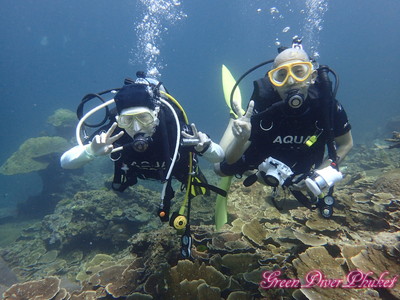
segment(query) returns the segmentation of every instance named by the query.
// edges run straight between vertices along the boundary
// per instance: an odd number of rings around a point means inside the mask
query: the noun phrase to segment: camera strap
[[[317,207],[318,200],[316,203],[311,202],[309,197],[308,197],[298,190],[289,189],[293,196],[304,206],[311,210],[315,210]]]

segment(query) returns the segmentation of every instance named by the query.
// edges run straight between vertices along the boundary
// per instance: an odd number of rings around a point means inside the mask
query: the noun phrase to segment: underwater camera
[[[336,182],[340,181],[343,177],[342,173],[337,170],[331,166],[328,166],[328,167],[315,171],[311,176],[306,179],[305,178],[305,183],[308,189],[317,197],[322,194],[322,191],[324,188],[333,186]]]
[[[280,161],[270,157],[264,161],[259,167],[260,173],[265,183],[273,187],[277,187],[280,185],[282,186],[286,179],[293,174],[293,173],[289,167]]]

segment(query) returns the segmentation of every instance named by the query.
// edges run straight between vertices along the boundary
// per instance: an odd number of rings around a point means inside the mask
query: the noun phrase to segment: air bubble
[[[271,9],[270,7],[270,14],[275,14],[279,13],[279,11],[276,7],[272,7]]]
[[[159,71],[165,66],[162,62],[160,55],[161,51],[159,45],[162,45],[162,37],[169,29],[169,25],[173,25],[187,16],[180,8],[181,4],[180,0],[139,0],[139,2],[143,4],[144,9],[142,19],[136,24],[137,46],[137,51],[133,50],[131,52],[135,54],[135,59],[131,59],[130,62],[136,64],[145,64],[147,69],[147,74],[150,75],[150,72],[157,75],[161,75]]]

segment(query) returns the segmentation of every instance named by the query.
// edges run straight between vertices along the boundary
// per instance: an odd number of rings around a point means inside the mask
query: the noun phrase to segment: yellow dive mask
[[[302,82],[308,79],[311,74],[313,69],[311,62],[295,62],[293,63],[285,64],[269,71],[268,76],[272,84],[279,87],[285,85],[288,80],[290,76],[298,82]]]

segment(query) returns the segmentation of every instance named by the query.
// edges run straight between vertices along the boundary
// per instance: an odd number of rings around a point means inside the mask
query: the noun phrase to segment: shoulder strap
[[[332,83],[329,77],[329,66],[320,66],[318,69],[318,81],[317,83],[321,91],[321,95],[324,101],[323,102],[324,104],[323,111],[325,123],[324,121],[324,127],[327,131],[328,137],[327,143],[328,155],[331,160],[336,163],[337,157],[336,149],[334,143],[333,117],[335,103],[332,90]]]
[[[254,89],[253,92],[251,99],[254,100],[254,108],[256,113],[258,113],[264,111],[272,105],[280,100],[279,97],[273,88],[267,77],[263,77],[253,82]]]

